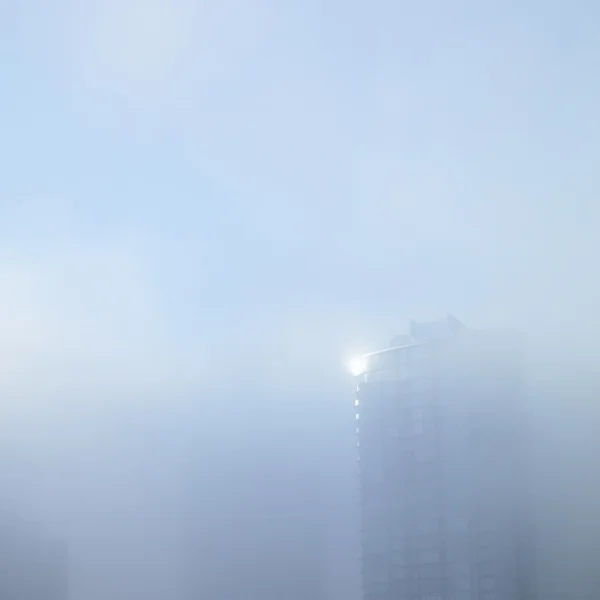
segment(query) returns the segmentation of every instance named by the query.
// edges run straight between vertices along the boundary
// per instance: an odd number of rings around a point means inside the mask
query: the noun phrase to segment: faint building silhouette
[[[600,442],[597,434],[600,429],[600,412],[598,401],[600,394],[600,382],[597,375],[564,362],[558,356],[553,368],[545,367],[542,379],[531,386],[530,401],[533,418],[532,460],[529,479],[532,501],[532,523],[535,536],[532,554],[535,562],[534,581],[537,600],[595,600],[600,598],[600,572],[598,568],[598,549],[600,545],[600,520],[597,515],[600,502],[600,474],[597,466],[600,459]]]
[[[30,523],[18,517],[14,511],[2,510],[0,514],[0,599],[5,600],[69,600],[68,571],[68,555],[66,543],[47,538],[41,531]]]
[[[527,541],[528,501],[524,486],[523,451],[522,362],[518,337],[507,333],[473,331],[452,317],[427,323],[411,323],[409,334],[395,339],[391,348],[363,356],[354,366],[356,378],[356,427],[361,490],[363,581],[365,600],[517,600],[530,590],[522,543]]]
[[[193,600],[207,598],[214,600],[325,600],[325,523],[326,519],[319,462],[315,460],[305,428],[299,421],[266,408],[255,402],[240,408],[236,416],[247,425],[236,435],[219,427],[219,440],[200,439],[195,449],[196,459],[187,479],[184,553],[187,569],[188,599]],[[253,408],[256,414],[245,412]]]

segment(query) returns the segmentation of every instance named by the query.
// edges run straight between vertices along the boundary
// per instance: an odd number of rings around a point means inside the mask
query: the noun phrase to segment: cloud
[[[110,1],[86,3],[85,9],[81,10],[77,20],[78,30],[76,39],[80,47],[80,67],[88,85],[93,88],[109,85],[132,87],[143,86],[153,86],[148,91],[156,91],[157,86],[168,85],[171,72],[178,67],[191,41],[190,23],[191,19],[191,3],[179,1],[167,2],[159,0],[122,2]]]
[[[269,11],[264,1],[248,3],[235,0],[194,2],[190,0],[133,0],[126,2],[115,0],[94,0],[83,3],[67,0],[63,18],[69,40],[69,55],[62,58],[69,64],[76,85],[91,93],[116,97],[134,105],[136,109],[147,107],[164,107],[164,101],[179,97],[183,91],[208,82],[211,77],[221,74],[237,60],[242,60],[246,51],[258,42],[263,34]]]
[[[0,345],[2,384],[4,389],[41,396],[50,390],[65,389],[121,388],[126,389],[152,388],[172,379],[185,377],[178,361],[183,359],[169,339],[164,314],[159,307],[151,269],[143,258],[143,250],[124,238],[92,243],[64,243],[47,247],[45,253],[19,257],[5,250],[0,265],[0,310],[3,333]]]

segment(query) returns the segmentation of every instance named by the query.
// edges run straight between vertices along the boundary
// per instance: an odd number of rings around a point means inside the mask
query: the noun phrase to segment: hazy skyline
[[[231,426],[244,430],[228,407],[246,397],[266,407],[265,432],[295,418],[296,409],[271,408],[303,393],[335,415],[344,399],[343,362],[356,352],[375,349],[404,328],[407,318],[433,318],[451,312],[472,326],[501,325],[519,329],[541,343],[570,336],[579,343],[573,354],[593,362],[588,349],[600,330],[593,262],[599,251],[596,152],[600,123],[598,118],[600,42],[595,34],[600,9],[588,1],[565,5],[536,1],[518,4],[353,2],[125,1],[4,2],[0,10],[2,177],[0,185],[0,375],[6,445],[33,465],[31,479],[47,491],[54,528],[68,516],[79,523],[73,536],[94,548],[114,513],[131,528],[121,535],[123,554],[157,534],[143,527],[164,509],[151,505],[145,518],[134,508],[159,488],[170,506],[174,463],[209,411],[215,440]],[[176,566],[162,577],[152,565],[169,565],[154,554],[135,567],[159,581],[176,581]],[[169,553],[177,544],[173,526],[164,534]],[[126,448],[138,434],[138,455]]]

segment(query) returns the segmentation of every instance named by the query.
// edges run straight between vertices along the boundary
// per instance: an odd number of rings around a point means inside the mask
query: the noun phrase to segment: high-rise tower
[[[365,600],[520,600],[527,583],[523,577],[521,542],[523,534],[525,499],[522,472],[521,364],[518,341],[513,335],[470,330],[451,316],[441,321],[411,324],[409,334],[394,339],[390,348],[366,355],[353,365],[357,381],[355,402],[357,442],[360,470],[362,525],[363,582]]]

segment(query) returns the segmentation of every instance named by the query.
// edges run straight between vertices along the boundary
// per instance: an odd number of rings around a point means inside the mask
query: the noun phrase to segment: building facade
[[[524,487],[520,357],[515,336],[469,330],[453,317],[429,323],[411,323],[409,334],[394,339],[390,348],[363,356],[356,370],[356,426],[362,521],[362,572],[364,600],[522,600],[530,595],[523,541],[527,520]]]
[[[300,422],[297,430],[292,429],[294,423],[287,417],[264,411],[261,419],[250,413],[245,413],[246,427],[238,435],[227,437],[223,427],[219,431],[220,440],[211,440],[210,449],[205,451],[208,436],[199,441],[194,451],[194,463],[186,480],[186,502],[184,546],[183,554],[186,564],[187,600],[238,600],[323,600],[326,596],[325,565],[325,529],[326,520],[320,464],[305,447],[306,437],[298,434],[310,430]],[[240,414],[251,407],[240,407]],[[314,434],[311,441],[317,445]]]
[[[5,600],[69,600],[69,572],[67,547],[65,543],[49,539],[27,522],[20,519],[13,513],[0,512],[0,599]]]

